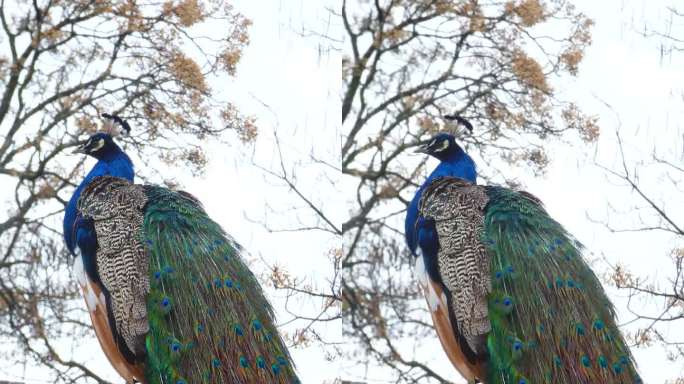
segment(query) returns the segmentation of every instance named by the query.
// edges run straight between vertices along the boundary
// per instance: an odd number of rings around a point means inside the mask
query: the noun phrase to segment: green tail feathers
[[[148,201],[145,211],[141,242],[150,250],[150,292],[147,302],[150,329],[146,339],[147,354],[146,377],[148,384],[231,383],[298,383],[289,354],[273,323],[273,312],[258,283],[239,255],[239,245],[228,238],[219,226],[209,218],[198,202],[188,195],[153,186],[144,186]]]
[[[614,310],[599,281],[581,256],[581,247],[558,223],[551,219],[538,202],[529,195],[498,187],[486,187],[490,200],[487,207],[482,241],[489,248],[491,257],[492,291],[489,297],[489,315],[492,329],[487,338],[489,355],[487,384],[585,383],[641,383],[629,350],[615,324]]]

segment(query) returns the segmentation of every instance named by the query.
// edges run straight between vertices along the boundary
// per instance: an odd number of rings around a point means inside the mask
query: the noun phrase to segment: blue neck
[[[417,244],[415,237],[415,225],[418,218],[418,204],[423,191],[432,181],[438,178],[446,176],[457,177],[475,183],[477,178],[476,166],[472,158],[463,151],[460,151],[444,157],[438,165],[419,188],[407,209],[405,224],[405,237],[407,244],[415,255]]]
[[[440,177],[447,176],[456,177],[467,180],[473,183],[476,183],[477,174],[476,173],[476,165],[470,156],[462,151],[450,154],[442,159],[440,163],[428,177],[421,187],[421,189],[429,184],[433,180]]]
[[[74,192],[65,210],[63,225],[63,235],[68,248],[73,254],[75,244],[72,235],[73,226],[77,216],[77,203],[82,191],[95,177],[108,175],[123,178],[133,182],[134,176],[134,172],[133,165],[129,157],[119,149],[114,150],[101,157]]]

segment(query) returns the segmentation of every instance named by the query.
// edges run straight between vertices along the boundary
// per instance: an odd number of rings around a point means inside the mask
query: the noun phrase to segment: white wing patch
[[[428,303],[429,306],[432,311],[436,311],[438,310],[441,303],[440,299],[436,292],[434,290],[431,284],[430,283],[427,287],[427,292],[426,296]]]
[[[83,292],[85,298],[88,309],[90,312],[94,312],[97,310],[97,306],[98,300],[89,283],[84,286]]]
[[[446,298],[442,292],[441,302],[440,298],[435,291],[430,283],[430,279],[425,267],[423,258],[422,253],[418,250],[419,255],[418,255],[415,266],[415,272],[418,280],[424,291],[425,296],[431,311],[437,311],[441,303],[446,303]]]
[[[87,279],[84,269],[81,253],[80,249],[76,246],[75,253],[76,254],[75,261],[73,267],[73,273],[79,284],[82,286],[86,285]]]
[[[447,298],[443,290],[440,297],[441,298],[441,302],[443,303],[447,303]]]
[[[422,254],[420,250],[421,249],[417,249],[419,254],[416,260],[415,267],[414,265],[414,270],[416,277],[422,286],[423,286],[427,285],[427,281],[428,277],[425,267]]]
[[[99,305],[106,309],[106,303],[105,298],[102,292],[100,292],[99,298],[95,293],[88,278],[84,269],[83,263],[80,250],[78,248],[75,250],[76,256],[73,268],[73,273],[75,277],[82,289],[82,292],[86,302],[87,307],[90,312],[95,312],[98,305]]]

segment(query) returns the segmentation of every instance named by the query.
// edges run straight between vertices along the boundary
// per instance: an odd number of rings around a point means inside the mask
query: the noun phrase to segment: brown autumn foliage
[[[407,156],[419,142],[440,131],[448,131],[457,135],[461,144],[478,160],[481,176],[487,180],[515,185],[515,171],[507,178],[495,170],[507,166],[535,173],[543,172],[551,155],[545,151],[544,141],[559,137],[580,138],[586,141],[594,141],[600,133],[595,119],[585,115],[574,105],[558,98],[554,86],[556,78],[576,75],[585,48],[591,41],[591,21],[567,0],[463,1],[430,0],[420,1],[388,0],[383,1],[345,0],[340,13],[346,34],[342,66],[342,170],[352,195],[348,198],[349,215],[343,224],[343,291],[344,329],[348,354],[346,379],[361,381],[383,377],[396,383],[449,383],[443,372],[427,363],[439,351],[425,302],[411,274],[413,261],[403,241],[404,212],[416,188],[426,176],[425,158]],[[471,135],[440,117],[455,113],[469,119],[476,128]]]
[[[174,184],[173,178],[145,170],[144,161],[162,158],[183,160],[182,164],[199,173],[207,162],[200,141],[209,138],[220,139],[224,132],[236,131],[240,139],[247,142],[254,139],[256,132],[255,120],[242,116],[235,108],[227,117],[216,114],[228,101],[217,99],[211,82],[220,76],[233,75],[242,50],[248,43],[249,21],[225,2],[212,0],[185,0],[153,1],[107,0],[52,1],[4,0],[0,9],[0,174],[4,212],[0,219],[0,341],[12,348],[2,349],[0,359],[14,365],[37,364],[51,371],[55,382],[107,382],[81,362],[72,360],[66,340],[76,340],[89,332],[89,326],[77,288],[69,273],[70,258],[66,254],[61,237],[61,213],[75,185],[83,175],[83,158],[67,156],[76,142],[97,129],[102,112],[117,113],[134,126],[130,136],[119,141],[138,160],[139,175]],[[220,32],[204,39],[207,30]]]

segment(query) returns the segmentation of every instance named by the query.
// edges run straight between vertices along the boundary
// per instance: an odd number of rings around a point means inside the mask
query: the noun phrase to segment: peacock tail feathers
[[[138,208],[143,214],[139,223],[129,221],[118,224],[135,242],[126,241],[118,247],[141,247],[147,263],[144,267],[131,262],[119,267],[128,275],[133,269],[145,270],[148,283],[144,313],[147,329],[144,339],[145,377],[149,384],[220,383],[298,383],[291,358],[274,324],[274,314],[257,281],[240,256],[240,246],[223,232],[219,225],[210,219],[197,200],[187,193],[173,191],[157,186],[131,184],[125,180],[111,177],[101,177],[92,182],[82,196],[80,206],[84,208],[98,199],[92,197],[97,195],[102,204],[116,203]],[[99,209],[105,213],[108,206],[101,205]],[[125,328],[126,324],[117,324],[117,329]],[[109,211],[110,216],[116,216],[115,211]],[[98,252],[98,265],[101,252],[101,248]]]
[[[529,194],[500,187],[484,187],[490,200],[485,210],[485,220],[482,241],[487,247],[491,256],[492,291],[489,296],[491,331],[487,338],[489,354],[489,384],[507,383],[639,383],[640,379],[635,369],[633,359],[615,323],[615,312],[598,279],[583,259],[581,245],[566,232],[561,225],[549,216],[536,198]]]
[[[615,323],[615,312],[598,279],[583,259],[581,245],[547,214],[540,201],[530,194],[492,186],[479,186],[458,178],[444,177],[433,180],[425,189],[420,202],[420,215],[433,223],[439,238],[439,252],[428,257],[437,258],[441,283],[454,296],[449,304],[454,316],[452,322],[463,348],[470,349],[477,359],[485,359],[487,376],[481,379],[488,384],[517,384],[540,383],[568,384],[585,383],[641,383],[633,359]],[[424,257],[429,249],[422,245]],[[488,322],[484,324],[480,321],[483,315]]]
[[[165,377],[176,383],[179,379],[200,378],[205,382],[268,383],[292,383],[294,376],[289,354],[273,324],[273,312],[257,281],[240,257],[240,246],[226,236],[220,227],[208,217],[197,201],[188,195],[153,186],[144,186],[148,201],[142,233],[151,255],[151,290],[148,301],[148,311],[151,315],[148,353],[158,357],[156,364],[150,364],[149,376]]]

